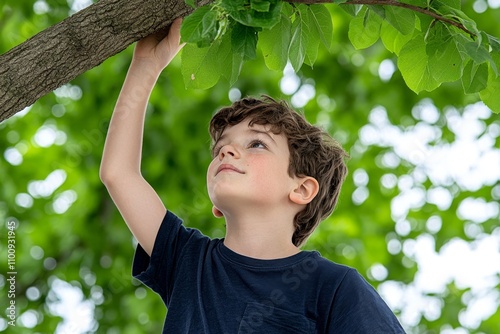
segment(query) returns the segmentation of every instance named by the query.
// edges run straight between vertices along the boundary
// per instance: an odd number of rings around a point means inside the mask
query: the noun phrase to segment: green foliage
[[[291,39],[291,19],[292,7],[288,4],[283,4],[286,9],[282,15],[281,19],[275,26],[270,29],[265,29],[260,32],[258,40],[258,43],[263,53],[266,66],[270,69],[277,71],[283,71],[286,65],[288,58],[288,52]]]
[[[233,49],[233,52],[237,54],[245,60],[250,60],[255,59],[256,55],[257,39],[257,31],[255,28],[238,23],[236,23],[232,29],[231,38],[231,45]]]
[[[279,20],[282,2],[277,0],[238,0],[234,1],[230,0],[221,0],[216,2],[214,7],[224,11],[235,21],[247,26],[261,28],[270,28],[276,24]]]
[[[293,5],[276,0],[272,1],[242,0],[237,1],[219,0],[213,4],[198,8],[184,20],[181,30],[182,41],[196,44],[199,48],[189,48],[190,55],[183,58],[183,70],[186,87],[207,88],[216,84],[219,78],[214,69],[226,68],[230,59],[231,74],[222,75],[232,83],[238,77],[241,66],[240,58],[244,61],[256,58],[257,43],[260,38],[267,66],[272,69],[282,70],[289,60],[293,67],[297,72],[304,62],[312,67],[316,60],[320,43],[330,49],[333,35],[333,28],[330,13],[324,5]],[[231,45],[227,47],[224,37],[227,33],[231,35]],[[230,56],[225,52],[234,53],[235,57]],[[204,71],[210,72],[205,75]]]
[[[218,29],[217,18],[217,13],[211,10],[210,6],[206,5],[198,8],[189,16],[184,20],[181,28],[182,40],[183,42],[192,43],[196,43],[200,47],[207,47],[213,42],[217,34]]]
[[[185,0],[185,3],[189,5],[194,8],[195,8],[196,4],[195,6],[195,0]]]
[[[333,38],[333,29],[331,15],[325,6],[319,5],[309,5],[311,6],[299,5],[299,11],[303,20],[308,27],[306,39],[306,64],[313,66],[317,57],[319,45],[319,40],[328,49],[330,49]]]
[[[381,17],[367,7],[363,7],[360,13],[350,21],[349,30],[349,38],[353,45],[357,49],[363,49],[368,47],[372,45],[379,39],[380,35],[381,27],[383,20]]]
[[[207,47],[199,49],[198,47],[189,44],[185,46],[185,50],[182,54],[182,73],[184,78],[185,86],[200,89],[206,89],[215,85],[222,76],[231,83],[235,82],[240,73],[243,61],[243,57],[242,53],[232,51],[233,46],[231,37],[227,34],[221,39],[216,41]]]
[[[421,15],[406,8],[387,6],[383,7],[378,6],[373,9],[388,23],[396,30],[382,29],[381,38],[388,50],[398,55],[398,66],[408,87],[417,93],[423,90],[432,91],[445,82],[451,82],[461,79],[465,94],[480,92],[481,99],[494,111],[499,112],[497,99],[491,93],[496,91],[496,83],[499,79],[496,65],[491,56],[496,53],[497,41],[477,29],[476,23],[460,10],[460,1],[448,2],[435,1],[430,3],[429,13],[435,14],[444,20],[435,19],[428,23],[425,19],[421,21]],[[366,48],[373,44],[378,38],[379,21],[369,14],[369,10],[360,10],[352,21],[349,36],[355,47],[360,48]],[[418,6],[422,4],[408,2]]]
[[[414,13],[407,9],[403,8],[387,6],[380,11],[387,22],[391,24],[395,28],[403,34],[406,35],[413,33],[415,26],[416,17]]]
[[[469,129],[477,129],[469,143],[491,144],[498,151],[500,141],[498,116],[486,113],[476,122],[468,116],[477,108],[477,95],[463,95],[464,90],[499,97],[499,88],[490,62],[461,61],[465,72],[471,73],[460,82],[446,82],[433,92],[422,91],[418,96],[408,89],[400,70],[383,79],[378,73],[382,63],[395,63],[403,47],[421,31],[425,17],[418,16],[413,34],[404,35],[384,19],[380,27],[380,43],[375,43],[366,50],[356,50],[348,39],[350,23],[354,18],[337,6],[327,7],[335,29],[334,43],[328,48],[319,46],[313,68],[304,65],[295,75],[283,70],[288,59],[288,48],[291,38],[291,25],[297,17],[297,7],[283,2],[280,21],[272,28],[259,30],[256,57],[242,66],[241,53],[232,52],[231,32],[217,37],[216,52],[208,53],[210,47],[198,48],[195,43],[186,45],[181,56],[199,63],[186,71],[180,59],[175,59],[164,72],[151,96],[145,123],[142,170],[144,176],[158,193],[168,208],[183,218],[187,226],[195,227],[211,237],[224,237],[224,221],[213,217],[206,189],[206,168],[211,160],[207,127],[212,113],[238,95],[268,95],[294,102],[307,87],[314,90],[310,99],[295,107],[310,121],[321,126],[336,138],[350,154],[349,172],[333,215],[319,225],[304,248],[317,250],[330,260],[356,268],[376,288],[389,282],[415,292],[422,269],[412,253],[412,244],[424,235],[435,241],[434,252],[444,250],[452,240],[460,240],[475,248],[482,238],[498,235],[498,216],[476,223],[457,215],[460,204],[467,198],[482,198],[491,203],[500,199],[500,181],[492,179],[476,188],[466,188],[452,177],[439,185],[428,176],[438,164],[425,150],[442,150],[455,145],[459,150]],[[5,246],[6,220],[17,219],[17,291],[18,321],[15,327],[5,327],[6,265],[6,247],[0,247],[0,333],[55,333],[64,320],[55,310],[58,304],[54,289],[56,279],[64,281],[82,294],[82,300],[92,307],[89,315],[96,324],[88,333],[160,333],[167,310],[157,295],[130,277],[134,244],[132,236],[99,179],[99,166],[108,122],[132,56],[131,47],[55,92],[37,101],[26,114],[13,117],[0,125],[0,244]],[[412,312],[410,318],[417,318],[417,323],[403,322],[408,333],[438,333],[446,329],[477,334],[499,332],[500,309],[473,327],[460,321],[469,305],[477,305],[473,289],[451,280],[443,289],[403,300],[403,305],[393,308],[397,315]],[[71,14],[67,1],[50,2],[49,12],[34,14],[32,0],[7,1],[0,9],[0,54]],[[418,136],[415,140],[428,169],[400,157],[395,147],[383,142],[392,138],[395,131],[406,134],[423,127],[439,132],[440,136],[428,143]],[[397,230],[399,218],[394,217],[394,208],[405,191],[405,183],[408,188],[424,191],[425,198],[403,218],[411,225],[407,235]],[[224,66],[216,67],[206,80],[216,82],[221,76],[234,87],[228,92],[228,83],[218,82],[209,90],[185,89],[185,78],[204,76],[200,69],[211,64],[208,59],[221,51]],[[483,30],[500,37],[499,10],[490,8],[482,14],[473,13],[471,1],[463,1],[463,9]],[[33,182],[44,180],[56,170],[63,170],[66,176],[64,182],[50,193],[42,196],[32,192]],[[364,131],[378,122],[392,127],[378,140],[368,144],[362,140]],[[451,194],[450,206],[443,208],[429,201],[430,190],[440,187]],[[434,317],[415,309],[414,300],[431,297],[436,300]],[[40,130],[57,129],[55,142],[47,147],[37,144]],[[491,58],[500,69],[497,40],[483,33],[481,38],[491,46]],[[438,117],[430,123],[417,116],[425,105],[435,109]],[[374,278],[370,271],[377,263],[387,269],[387,278]],[[493,285],[476,291],[479,296],[497,295],[500,287]],[[18,165],[8,162],[6,152],[13,149],[23,157]],[[297,81],[297,87],[285,92],[279,87],[291,77]],[[430,230],[426,222],[435,217],[443,224],[439,230]],[[448,175],[457,174],[462,166],[450,161]],[[364,189],[368,195],[364,201],[355,200],[357,189]],[[363,170],[369,177],[360,185],[354,176]],[[64,332],[77,334],[85,331],[72,321],[73,327]],[[473,160],[480,158],[465,149],[459,152]],[[480,230],[476,236],[466,233],[468,225]],[[374,117],[381,108],[385,110],[387,119]],[[441,1],[456,9],[461,1]],[[206,57],[193,58],[197,50],[204,50]],[[35,323],[29,323],[23,314],[35,316]],[[426,1],[411,0],[406,3],[425,5]],[[456,48],[467,56],[459,39]],[[66,212],[57,206],[62,202],[68,204]],[[487,161],[495,171],[496,159]],[[486,256],[486,265],[489,269],[492,257]],[[264,64],[274,66],[277,71],[269,71]],[[386,161],[387,156],[396,159],[390,165]],[[495,275],[483,279],[494,283]],[[456,267],[464,268],[466,257]],[[367,7],[358,7],[360,15]],[[463,41],[473,41],[464,34]]]
[[[473,61],[469,61],[465,67],[464,66],[462,81],[464,92],[470,94],[479,92],[485,89],[487,82],[486,78],[488,78],[488,67],[486,63],[478,64]]]
[[[435,78],[431,70],[427,53],[426,44],[422,36],[419,35],[404,45],[400,52],[398,60],[398,66],[409,88],[416,92],[419,92],[423,90],[431,91],[438,87],[439,83]]]
[[[480,91],[480,96],[483,101],[493,110],[499,110],[500,106],[500,98],[499,100],[500,92],[500,77],[495,69],[500,65],[500,52],[495,52],[492,56],[492,62],[487,64],[496,64],[496,66],[488,66],[488,80],[486,84],[486,88]],[[484,76],[479,79],[484,81]],[[480,64],[485,64],[484,62]]]
[[[405,35],[401,33],[386,21],[383,21],[382,24],[380,37],[383,43],[387,50],[394,53],[399,56],[400,51],[405,44],[409,42],[413,35]]]
[[[462,74],[462,60],[461,55],[453,36],[448,34],[446,26],[440,23],[436,23],[435,27],[428,33],[426,44],[426,54],[429,60],[429,68],[434,77],[437,82],[448,82],[458,80]]]
[[[293,68],[298,71],[302,65],[306,56],[306,46],[308,43],[308,37],[309,27],[307,21],[299,10],[298,13],[298,17],[293,21],[291,29],[292,29],[289,50],[288,54],[288,58]]]
[[[355,17],[350,21],[348,36],[356,49],[368,48],[381,39],[388,50],[399,56],[398,66],[408,87],[416,93],[434,90],[446,82],[461,80],[465,94],[479,93],[480,98],[496,112],[500,112],[495,96],[500,79],[497,66],[492,57],[499,52],[500,44],[497,39],[479,30],[475,22],[462,11],[460,1],[431,1],[416,0],[402,2],[398,5],[377,5],[352,5],[347,1],[334,1]],[[190,48],[190,52],[196,52],[201,55],[185,57],[184,71],[186,86],[204,88],[212,87],[218,80],[213,73],[205,75],[201,72],[220,68],[222,60],[227,60],[227,48],[218,48],[225,33],[232,33],[230,53],[235,53],[245,61],[255,59],[257,39],[262,39],[261,45],[266,65],[270,70],[282,70],[288,61],[297,72],[304,63],[312,67],[317,58],[320,41],[329,50],[333,33],[331,16],[325,5],[317,4],[312,5],[296,4],[274,0],[218,0],[213,4],[198,8],[183,23],[182,38],[185,42],[197,44],[200,49]],[[232,69],[229,80],[232,84],[240,71]],[[198,66],[200,57],[205,59],[202,67]],[[212,42],[216,47],[206,49]],[[197,72],[189,72],[194,68],[198,68]]]

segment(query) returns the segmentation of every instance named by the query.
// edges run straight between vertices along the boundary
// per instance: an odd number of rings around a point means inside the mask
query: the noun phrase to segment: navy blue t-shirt
[[[225,246],[222,239],[211,239],[195,229],[183,227],[181,220],[172,213],[168,211],[158,231],[151,258],[138,244],[133,265],[133,275],[161,296],[168,310],[163,333],[205,333],[230,334],[263,333],[267,334],[284,333],[340,333],[352,334],[359,333],[384,334],[404,332],[396,317],[374,289],[354,269],[331,262],[314,251],[303,251],[287,258],[271,260],[254,259],[235,253]]]

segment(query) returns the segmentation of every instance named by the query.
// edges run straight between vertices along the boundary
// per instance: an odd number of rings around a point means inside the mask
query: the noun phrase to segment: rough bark
[[[175,18],[187,16],[193,10],[182,0],[101,0],[55,25],[46,29],[0,56],[0,121],[7,119],[19,111],[32,104],[38,99],[90,69],[97,66],[108,58],[118,53],[136,41],[154,32],[167,29]],[[199,5],[209,3],[210,0],[198,1]]]

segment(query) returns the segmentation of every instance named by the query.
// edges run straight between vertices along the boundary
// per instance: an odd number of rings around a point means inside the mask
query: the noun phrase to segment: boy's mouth
[[[217,168],[216,175],[220,173],[219,172],[223,171],[236,172],[242,174],[244,174],[245,173],[234,166],[230,164],[222,164]]]

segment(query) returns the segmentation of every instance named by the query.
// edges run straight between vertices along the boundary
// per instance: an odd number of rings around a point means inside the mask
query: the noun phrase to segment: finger
[[[182,17],[178,17],[180,18],[177,18],[173,21],[170,30],[171,28],[171,31],[176,33],[177,35],[178,33],[179,35],[182,22]]]
[[[168,38],[171,38],[173,43],[175,43],[175,45],[179,45],[181,36],[180,35],[180,30],[182,22],[182,18],[178,18],[174,20],[170,28],[170,37]]]
[[[169,33],[167,38],[166,38],[161,41],[162,47],[168,46],[170,49],[179,51],[185,44],[180,42],[180,29],[182,21],[182,18],[176,18],[172,23],[170,27]]]

